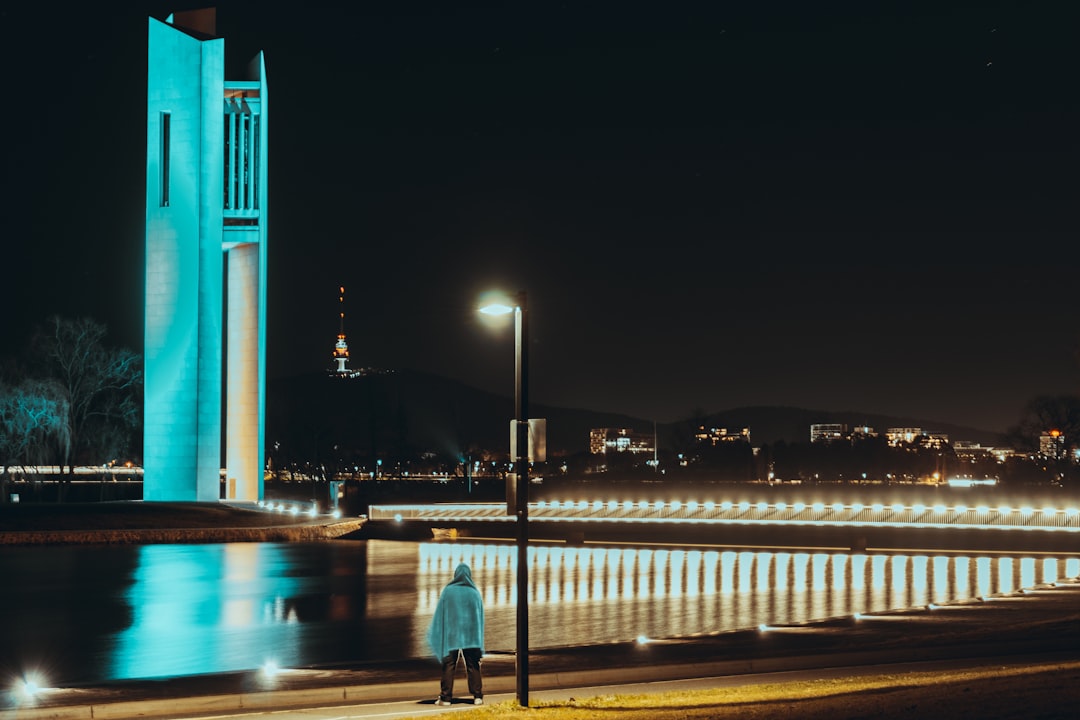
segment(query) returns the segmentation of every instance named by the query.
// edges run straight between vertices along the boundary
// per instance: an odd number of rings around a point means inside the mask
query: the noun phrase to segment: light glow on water
[[[869,555],[861,553],[772,552],[583,547],[557,553],[537,546],[530,549],[530,644],[539,648],[581,644],[583,636],[591,643],[633,640],[632,628],[651,638],[728,631],[762,625],[771,627],[833,617],[878,613],[893,609],[944,604],[1076,576],[1080,569],[1078,559],[943,556],[939,555]],[[514,567],[502,570],[486,567],[486,555],[470,556],[469,545],[427,543],[418,545],[422,582],[425,568],[439,569],[430,579],[431,589],[417,608],[416,627],[426,626],[442,585],[457,562],[470,563],[475,581],[484,588],[490,647],[512,650],[517,592]],[[516,547],[498,546],[516,568]],[[631,626],[612,620],[622,617],[636,618]],[[471,545],[478,553],[486,544]],[[504,589],[492,591],[491,582]]]
[[[439,595],[459,562],[469,563],[486,606],[488,650],[513,652],[516,632],[517,547],[506,542],[348,542],[18,548],[0,554],[0,574],[8,581],[3,599],[19,611],[0,613],[0,632],[5,650],[16,648],[25,667],[49,667],[52,683],[79,682],[259,670],[270,657],[282,668],[350,661],[380,661],[429,656],[423,638]],[[768,627],[950,603],[977,597],[989,598],[1080,576],[1080,559],[1072,557],[737,550],[687,547],[574,546],[540,544],[529,547],[530,646],[538,648],[631,641],[639,635],[652,639]],[[62,656],[49,654],[53,647],[63,647]]]

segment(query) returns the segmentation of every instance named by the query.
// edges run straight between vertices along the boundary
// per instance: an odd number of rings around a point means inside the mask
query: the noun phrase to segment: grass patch
[[[637,695],[608,695],[554,702],[534,701],[529,708],[519,707],[515,702],[499,703],[454,713],[455,720],[495,720],[534,717],[546,720],[593,720],[618,718],[632,720],[666,720],[799,718],[804,719],[947,717],[1016,718],[1073,718],[1079,689],[1080,661],[1026,666],[993,667],[970,670],[884,674],[860,677],[801,681]]]

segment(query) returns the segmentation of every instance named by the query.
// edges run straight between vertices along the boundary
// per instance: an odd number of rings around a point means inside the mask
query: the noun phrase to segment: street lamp
[[[508,513],[512,504],[517,520],[517,592],[516,669],[517,699],[520,706],[528,708],[528,572],[527,561],[528,539],[528,432],[528,387],[527,308],[525,291],[519,291],[513,305],[493,303],[480,308],[480,312],[491,315],[504,315],[513,312],[515,319],[515,420],[514,477],[507,487]]]

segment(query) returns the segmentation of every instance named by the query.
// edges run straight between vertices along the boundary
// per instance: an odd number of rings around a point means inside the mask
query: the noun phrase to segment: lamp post
[[[528,540],[528,490],[529,454],[527,312],[526,291],[519,291],[514,306],[502,304],[493,304],[482,307],[480,311],[485,314],[498,315],[515,313],[515,450],[513,459],[514,473],[512,493],[508,492],[508,500],[512,499],[516,518],[517,576],[516,670],[517,700],[520,706],[528,707],[529,684],[528,679],[528,569],[527,562]]]

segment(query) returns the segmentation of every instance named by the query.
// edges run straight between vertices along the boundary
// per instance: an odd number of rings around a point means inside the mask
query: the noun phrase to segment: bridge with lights
[[[908,551],[920,549],[965,552],[1080,552],[1080,508],[1075,507],[894,503],[614,501],[541,501],[529,504],[529,540],[586,543],[698,544],[736,547],[833,549],[843,551]],[[365,535],[379,538],[504,539],[514,538],[516,517],[507,514],[505,503],[374,505],[368,511]]]

